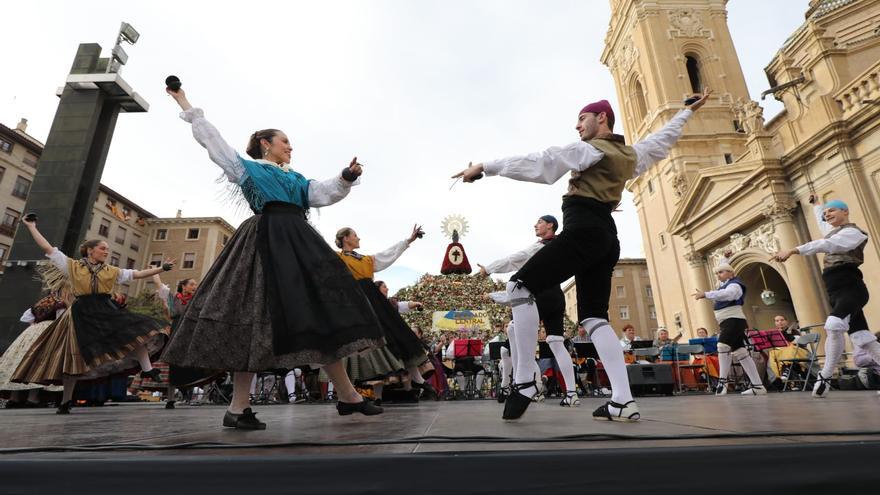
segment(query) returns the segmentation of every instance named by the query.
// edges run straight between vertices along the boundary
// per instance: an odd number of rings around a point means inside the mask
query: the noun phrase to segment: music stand
[[[478,339],[456,339],[453,344],[454,346],[454,357],[457,358],[474,357],[481,356],[483,352],[483,341]]]
[[[702,345],[704,348],[704,354],[713,354],[717,353],[717,349],[718,337],[713,335],[712,337],[696,338],[689,339],[689,345]]]
[[[575,353],[578,358],[591,358],[595,360],[599,360],[599,356],[594,343],[575,343],[573,344]]]
[[[538,342],[538,357],[541,359],[551,359],[555,357],[548,343],[546,342]]]
[[[747,335],[755,351],[761,351],[772,348],[783,348],[789,345],[788,341],[780,330],[770,330],[760,331],[752,330],[747,332]]]
[[[630,344],[630,349],[634,350],[637,349],[645,349],[649,348],[654,347],[653,341],[649,340],[641,340],[639,341],[632,341]]]

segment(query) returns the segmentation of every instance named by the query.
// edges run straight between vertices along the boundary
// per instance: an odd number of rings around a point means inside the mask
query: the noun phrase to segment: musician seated
[[[772,348],[767,351],[767,362],[766,369],[768,382],[771,383],[771,387],[780,388],[791,364],[783,361],[789,359],[807,359],[810,352],[794,343],[795,339],[800,335],[799,327],[797,322],[790,322],[785,315],[776,315],[774,318],[774,329],[780,331],[788,342],[788,346],[783,348]],[[796,368],[792,372],[792,376],[801,377],[804,371],[803,367],[799,364],[795,364]]]
[[[585,329],[582,325],[578,324],[575,334],[571,339],[571,343],[591,343],[591,340]]]
[[[710,337],[709,333],[707,329],[702,327],[700,327],[696,329],[696,338],[706,338]]]
[[[620,340],[620,343],[624,351],[631,351],[631,343],[634,341],[642,341],[641,337],[637,336],[634,328],[632,324],[628,324],[623,327],[622,332],[622,336]]]
[[[456,356],[455,348],[456,341],[463,340],[471,340],[469,339],[452,339],[444,352],[444,356],[447,361],[452,361],[453,366],[447,376],[453,376],[460,390],[463,391],[467,388],[467,380],[464,374],[467,373],[475,375],[476,379],[476,389],[481,390],[485,374],[485,370],[481,363],[482,356],[479,362],[475,356]]]

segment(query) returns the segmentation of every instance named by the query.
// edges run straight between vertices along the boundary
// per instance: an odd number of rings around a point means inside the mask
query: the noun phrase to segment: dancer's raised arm
[[[210,158],[214,163],[221,167],[230,182],[239,183],[245,171],[238,153],[222,137],[216,127],[207,120],[202,109],[193,107],[187,98],[184,90],[179,88],[176,92],[166,88],[167,93],[178,103],[182,110],[180,118],[192,124],[192,133],[197,142],[207,150]]]
[[[21,221],[26,227],[37,244],[47,256],[52,254],[56,248],[52,246],[39,231],[36,225],[36,221],[30,221],[24,218]]]

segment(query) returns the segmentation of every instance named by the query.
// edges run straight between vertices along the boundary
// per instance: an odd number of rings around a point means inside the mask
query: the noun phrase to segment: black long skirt
[[[370,302],[373,310],[379,319],[386,345],[391,352],[407,366],[418,366],[427,360],[427,354],[421,341],[400,315],[398,310],[381,292],[371,279],[361,279],[358,283]]]
[[[328,364],[344,357],[382,344],[381,329],[370,304],[341,260],[306,220],[303,210],[290,203],[268,203],[262,212],[245,221],[230,240],[200,285],[163,355],[163,360],[178,366],[237,371],[259,371],[300,366],[306,364]]]

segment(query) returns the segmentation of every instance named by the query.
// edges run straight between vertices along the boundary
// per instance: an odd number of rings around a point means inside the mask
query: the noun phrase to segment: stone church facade
[[[727,0],[611,0],[612,16],[601,60],[612,72],[621,106],[616,112],[629,143],[663,127],[683,106],[683,99],[709,85],[713,91],[712,99],[689,121],[682,137],[666,159],[629,184],[638,211],[659,324],[672,328],[679,323],[687,336],[697,327],[717,328],[709,303],[691,298],[694,289],[707,290],[715,286],[712,268],[725,251],[732,253],[731,264],[749,287],[745,308],[751,327],[770,328],[773,315],[781,313],[806,325],[824,322],[828,309],[821,278],[821,258],[794,256],[785,264],[768,261],[776,249],[793,247],[821,236],[808,201],[813,194],[821,201],[840,198],[850,205],[851,219],[870,235],[863,270],[868,288],[876,300],[880,297],[880,103],[880,2],[869,0],[813,0],[804,3],[805,21],[770,58],[765,70],[768,80],[766,95],[784,102],[785,110],[766,123],[759,103],[751,100],[727,25]],[[880,305],[873,301],[865,308],[869,324],[880,331]],[[767,305],[760,297],[764,290],[775,292],[775,301]]]

